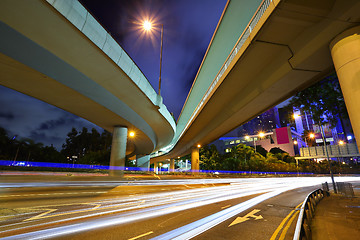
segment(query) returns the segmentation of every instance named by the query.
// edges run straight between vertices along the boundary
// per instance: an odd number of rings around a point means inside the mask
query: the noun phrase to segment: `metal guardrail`
[[[293,239],[294,240],[311,239],[311,232],[310,227],[311,221],[314,215],[315,207],[318,203],[324,196],[324,191],[321,189],[317,189],[309,194],[306,198],[302,205],[298,219],[296,226],[295,233]]]

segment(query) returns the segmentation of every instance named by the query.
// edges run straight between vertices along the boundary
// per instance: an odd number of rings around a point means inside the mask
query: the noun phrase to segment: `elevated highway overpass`
[[[358,104],[360,100],[360,65],[359,61],[360,57],[360,27],[360,2],[356,0],[321,0],[317,1],[305,0],[259,0],[257,1],[228,1],[198,72],[178,120],[175,138],[170,146],[153,155],[152,162],[162,161],[166,159],[173,159],[192,152],[192,170],[199,170],[199,154],[196,146],[208,144],[228,132],[288,98],[331,73],[336,69],[344,95],[345,100],[356,137],[360,140],[360,116]],[[253,13],[252,18],[247,15],[249,11]]]
[[[192,168],[197,171],[199,164],[198,144],[207,144],[322,78],[336,69],[356,136],[360,139],[360,113],[358,107],[360,92],[358,68],[360,56],[359,43],[360,2],[356,0],[320,0],[315,2],[308,0],[229,0],[225,8],[194,82],[176,126],[172,117],[154,90],[136,65],[112,38],[81,5],[78,1],[35,0],[31,1],[3,0],[0,4],[0,49],[0,70],[2,74],[0,84],[37,98],[80,116],[114,133],[111,165],[122,166],[125,153],[141,156],[146,155],[138,161],[149,161],[148,154],[153,153],[152,163],[174,158],[192,152]],[[136,129],[136,139],[127,141],[127,129]]]
[[[169,144],[175,133],[175,121],[162,102],[162,98],[157,94],[143,74],[129,56],[79,2],[75,0],[68,1],[40,0],[23,1],[19,0],[5,0],[0,2],[0,84],[51,104],[86,119],[107,130],[114,133],[111,161],[112,166],[124,166],[125,150],[127,155],[137,155],[139,159]],[[128,129],[136,133],[135,138],[127,139]],[[149,157],[142,160],[146,167]]]

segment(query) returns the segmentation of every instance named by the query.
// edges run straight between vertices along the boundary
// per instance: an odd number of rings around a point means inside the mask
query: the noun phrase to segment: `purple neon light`
[[[148,168],[132,167],[122,167],[112,166],[94,165],[80,164],[62,163],[40,162],[15,161],[5,160],[0,160],[0,166],[11,166],[18,167],[16,166],[29,167],[42,167],[59,168],[82,169],[87,169],[108,170],[112,170],[135,171],[154,171],[153,167],[149,169]],[[272,175],[281,174],[297,174],[306,175],[314,173],[294,172],[273,172],[251,171],[237,171],[215,170],[200,170],[197,172],[204,173],[210,173],[214,174],[218,173],[227,174],[274,174]]]

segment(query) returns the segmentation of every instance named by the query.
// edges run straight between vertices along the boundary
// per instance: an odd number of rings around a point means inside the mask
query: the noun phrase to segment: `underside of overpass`
[[[233,49],[227,54],[228,58],[223,60],[221,66],[210,58],[219,58],[218,52],[225,48],[217,39],[230,38],[239,24],[235,17],[239,15],[239,5],[242,1],[229,1],[208,49],[178,121],[176,136],[179,140],[174,143],[174,148],[168,154],[153,158],[152,162],[175,158],[190,153],[192,148],[198,144],[205,145],[215,140],[228,132],[250,120],[268,109],[278,104],[335,71],[330,46],[334,38],[346,30],[358,26],[360,22],[360,2],[355,0],[321,0],[317,1],[305,0],[301,1],[295,0],[271,1],[263,1],[259,9],[243,32],[236,43],[232,45]],[[358,79],[351,95],[360,91],[359,84],[360,80],[359,69],[351,81]],[[210,68],[217,71],[216,75],[202,74]],[[350,116],[353,125],[360,120]],[[360,57],[359,49],[357,53],[352,59]],[[201,91],[199,85],[208,87]],[[351,102],[360,102],[359,97]],[[348,109],[350,101],[346,101]],[[341,86],[344,87],[339,76]],[[347,98],[343,88],[345,100]],[[195,109],[194,103],[198,104]]]
[[[110,132],[120,128],[122,139],[126,144],[119,144],[120,149],[125,147],[127,155],[146,155],[169,144],[175,133],[175,122],[163,103],[143,74],[126,53],[105,30],[78,1],[57,1],[35,0],[29,1],[5,0],[0,2],[0,84],[58,107],[88,120]],[[127,140],[127,134],[130,130],[135,132],[135,137]],[[120,155],[126,154],[123,148]]]

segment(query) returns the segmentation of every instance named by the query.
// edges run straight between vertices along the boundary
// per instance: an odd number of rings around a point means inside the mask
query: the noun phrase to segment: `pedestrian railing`
[[[310,226],[313,216],[314,218],[315,207],[318,203],[324,196],[324,191],[321,189],[317,189],[309,194],[306,198],[302,205],[298,219],[293,240],[296,240],[311,239],[311,231]]]
[[[326,146],[329,157],[333,158],[336,157],[349,157],[360,156],[359,149],[358,149],[356,144],[354,143],[346,143],[348,144],[340,145],[328,145]],[[313,147],[304,147],[300,148],[300,159],[305,157],[310,158],[308,157],[317,158],[322,157],[326,157],[326,152],[324,146],[317,146]]]

